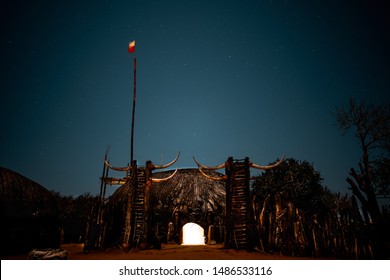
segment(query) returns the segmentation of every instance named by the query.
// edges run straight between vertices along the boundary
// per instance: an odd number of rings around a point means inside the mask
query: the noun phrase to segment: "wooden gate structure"
[[[170,179],[175,176],[177,169],[170,175],[165,178],[153,178],[152,175],[153,170],[167,168],[174,164],[179,159],[180,151],[176,158],[171,162],[165,165],[154,165],[151,161],[147,161],[145,167],[137,166],[137,161],[133,160],[132,164],[125,167],[115,167],[111,166],[107,159],[107,154],[105,157],[101,179],[100,200],[97,222],[99,226],[99,236],[94,247],[100,248],[104,242],[105,229],[103,213],[104,211],[106,189],[107,185],[120,185],[129,184],[131,187],[131,191],[127,193],[125,211],[124,215],[122,239],[121,246],[125,251],[140,244],[142,242],[147,242],[149,237],[150,223],[150,194],[153,183],[159,183]],[[125,176],[118,178],[108,176],[108,170],[120,171],[125,172]]]
[[[242,160],[230,158],[224,163],[214,167],[203,165],[194,160],[197,165],[199,170],[204,176],[213,180],[224,180],[226,183],[226,200],[225,223],[225,239],[224,244],[225,248],[246,249],[251,249],[254,243],[251,239],[251,236],[254,230],[253,225],[252,216],[250,212],[250,196],[249,183],[251,178],[250,175],[250,167],[262,170],[267,170],[275,168],[284,161],[284,156],[276,163],[272,165],[262,166],[250,162],[248,157]],[[213,177],[207,174],[204,170],[217,170],[225,168],[225,176],[221,177]]]

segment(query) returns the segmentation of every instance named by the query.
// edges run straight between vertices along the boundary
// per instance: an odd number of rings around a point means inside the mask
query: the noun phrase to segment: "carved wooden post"
[[[245,245],[246,249],[250,249],[252,241],[251,236],[253,228],[252,218],[250,210],[251,201],[250,200],[250,192],[249,188],[250,174],[249,159],[247,156],[244,161],[244,170],[241,171],[245,173],[244,174],[245,178],[243,182],[243,189],[246,202],[245,201],[246,215],[246,234],[245,239],[246,243]]]
[[[174,229],[175,235],[174,233],[174,238],[176,242],[176,243],[181,244],[182,242],[182,224],[180,212],[176,211],[175,213],[174,211]]]
[[[168,227],[167,239],[167,243],[170,243],[174,242],[175,228],[174,224],[173,222],[169,222]]]
[[[227,162],[226,167],[227,182],[226,185],[226,238],[225,247],[231,248],[234,247],[237,249],[249,249],[250,245],[249,241],[251,229],[250,203],[249,190],[249,180],[250,176],[249,163],[249,158],[245,158],[245,161],[235,161],[230,157]]]
[[[134,215],[133,210],[134,196],[135,190],[137,183],[137,162],[133,160],[132,164],[130,182],[131,186],[126,195],[127,195],[126,201],[125,212],[125,219],[123,233],[123,241],[122,246],[125,252],[130,248],[129,244],[130,240],[132,240],[134,235]]]
[[[151,217],[150,199],[152,184],[152,171],[154,167],[151,161],[147,161],[146,163],[145,178],[144,201],[144,217],[145,221],[144,232],[143,238],[145,242],[149,242],[148,238],[151,230],[151,220],[150,215]]]
[[[249,162],[249,158],[246,157],[245,160],[235,160],[235,162],[231,156],[225,163],[214,167],[209,167],[201,164],[194,160],[198,166],[199,171],[206,177],[216,181],[224,180],[226,183],[226,195],[225,232],[225,237],[224,244],[225,248],[230,248],[234,247],[238,249],[249,249],[252,245],[251,235],[253,227],[253,221],[250,212],[249,179],[250,181],[250,167],[262,170],[267,170],[275,168],[284,161],[284,157],[274,164],[266,166],[262,166]],[[221,169],[225,166],[225,176],[217,178],[206,174],[202,169],[207,170],[216,170]]]
[[[231,246],[232,226],[231,213],[232,209],[231,202],[231,189],[233,178],[232,179],[233,167],[233,158],[229,157],[226,163],[225,169],[225,173],[227,177],[226,180],[226,198],[225,229],[225,236],[224,247],[226,248],[230,248]]]
[[[207,243],[208,245],[212,245],[216,244],[215,237],[215,229],[214,225],[209,225],[208,229],[207,238]]]

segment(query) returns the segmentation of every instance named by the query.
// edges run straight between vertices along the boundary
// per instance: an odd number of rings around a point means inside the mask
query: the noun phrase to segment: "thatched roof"
[[[5,168],[0,167],[0,191],[1,213],[3,217],[5,216],[15,218],[25,218],[40,215],[38,216],[56,215],[57,211],[52,194],[45,188],[39,184],[15,172]]]
[[[35,247],[52,247],[56,245],[59,240],[58,229],[58,210],[54,199],[51,193],[41,185],[15,172],[5,168],[0,167],[0,214],[2,225],[3,237],[1,241],[1,246],[4,253],[8,251],[18,251],[29,250]]]
[[[170,200],[175,211],[186,211],[187,207],[200,207],[202,212],[212,211],[213,212],[221,211],[225,206],[225,184],[221,181],[216,181],[206,178],[200,173],[198,169],[194,168],[192,169],[184,169],[178,170],[177,174],[171,179],[160,183],[156,183],[153,185],[152,196],[163,203],[167,200]],[[153,177],[158,178],[163,178],[168,176],[173,171],[166,171],[153,174]],[[215,172],[210,173],[210,175],[216,177],[222,176],[222,174]]]

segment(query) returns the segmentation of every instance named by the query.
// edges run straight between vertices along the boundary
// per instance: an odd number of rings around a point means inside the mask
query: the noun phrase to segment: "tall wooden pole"
[[[133,152],[134,134],[134,126],[135,114],[136,96],[136,57],[134,54],[134,88],[133,101],[132,114],[132,118],[131,135],[131,149],[130,160],[130,164],[132,164],[133,160]]]

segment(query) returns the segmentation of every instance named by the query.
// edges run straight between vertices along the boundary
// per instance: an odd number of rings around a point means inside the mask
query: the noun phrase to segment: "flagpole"
[[[130,161],[130,165],[132,165],[133,161],[133,152],[134,134],[134,126],[135,114],[136,96],[136,56],[134,53],[134,86],[133,101],[132,112],[132,116],[131,135],[131,148]]]

